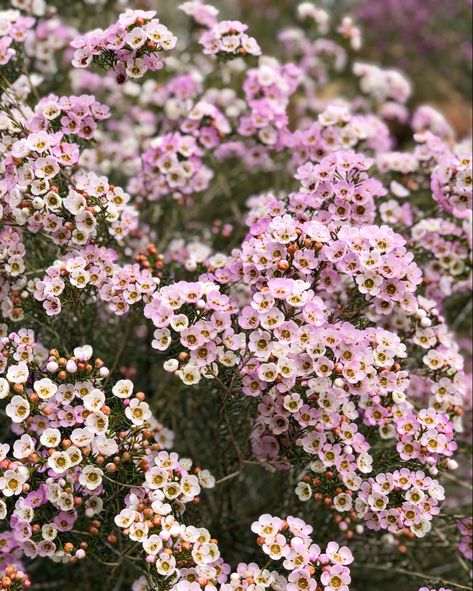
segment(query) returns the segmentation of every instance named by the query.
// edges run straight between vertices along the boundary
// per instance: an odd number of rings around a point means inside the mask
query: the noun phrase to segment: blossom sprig
[[[32,297],[41,303],[48,316],[55,316],[61,313],[62,308],[71,298],[71,293],[75,294],[72,300],[86,302],[98,300],[105,303],[108,309],[114,314],[120,316],[127,313],[133,305],[148,300],[159,282],[159,277],[153,275],[147,265],[134,264],[118,265],[116,252],[110,249],[90,245],[83,249],[75,252],[56,262],[47,269],[44,276],[35,280],[31,286]]]
[[[62,96],[50,95],[41,99],[34,108],[34,115],[27,123],[28,129],[32,132],[46,131],[55,132],[59,131],[66,136],[76,136],[83,139],[92,139],[97,128],[97,122],[108,119],[110,115],[110,108],[96,100],[93,95],[69,96]]]
[[[211,27],[208,31],[204,32],[199,41],[203,47],[204,54],[221,56],[227,58],[242,57],[248,55],[253,56],[257,56],[261,55],[261,50],[255,38],[251,37],[246,33],[248,26],[238,21],[221,21]]]
[[[412,92],[411,84],[402,73],[396,70],[385,70],[374,65],[359,62],[354,65],[353,71],[355,75],[360,78],[360,84],[362,91],[371,96],[380,103],[390,100],[403,104],[408,100]]]
[[[434,197],[443,209],[454,216],[461,219],[471,218],[471,210],[473,203],[472,197],[473,193],[473,181],[472,160],[471,155],[465,153],[460,155],[452,154],[440,160],[439,164],[432,176],[432,189]]]
[[[352,150],[365,155],[377,155],[380,159],[393,143],[386,123],[380,118],[372,114],[353,113],[345,106],[329,105],[319,113],[316,120],[307,129],[294,131],[285,138],[286,147],[291,150],[291,159],[294,170],[310,164],[318,164],[330,154]]]
[[[343,152],[297,171],[304,190],[285,201],[264,195],[250,216],[250,233],[225,266],[204,275],[199,283],[180,283],[157,290],[144,312],[157,328],[152,346],[161,351],[174,350],[178,343],[185,350],[165,363],[165,368],[176,373],[188,385],[197,384],[202,378],[213,379],[227,366],[240,377],[243,394],[262,398],[252,436],[253,450],[258,459],[287,467],[293,454],[288,441],[293,441],[304,450],[315,474],[313,486],[300,485],[298,495],[303,501],[313,497],[343,512],[352,510],[354,500],[369,483],[364,475],[379,471],[363,426],[376,427],[382,442],[393,440],[401,462],[417,461],[419,467],[426,465],[434,477],[440,469],[454,469],[455,463],[449,461],[456,448],[454,437],[455,404],[461,403],[459,398],[448,398],[452,382],[462,389],[461,360],[445,338],[442,318],[429,302],[416,295],[422,274],[405,247],[406,241],[387,227],[349,225],[337,217],[337,209],[322,210],[331,183],[339,183],[344,194],[350,173],[344,178],[341,170],[350,170],[349,162],[357,159],[356,171],[368,168],[367,162],[353,154]],[[379,320],[397,309],[412,319],[406,330],[406,340],[411,348],[421,349],[432,393],[431,407],[417,413],[408,396],[409,374],[402,366],[408,347],[396,333],[373,328],[357,329],[348,322],[354,317],[345,315],[343,299],[336,312],[329,316],[326,311],[334,308],[333,295],[346,288],[345,275],[352,278],[361,302],[375,303],[369,317]],[[230,287],[242,280],[253,289],[250,297],[237,313],[235,303],[215,284]],[[414,536],[426,533],[440,499],[434,499],[420,522],[408,522]],[[383,188],[362,176],[359,180],[374,195]],[[305,218],[302,212],[318,208],[319,222],[313,212]],[[386,295],[377,288],[386,280]],[[330,292],[330,285],[337,279],[337,287]],[[215,308],[224,313],[215,318]],[[352,193],[363,195],[363,188]],[[362,520],[368,513],[360,512]]]
[[[413,243],[422,253],[427,260],[423,266],[425,291],[426,296],[440,303],[454,293],[460,293],[468,291],[470,284],[470,277],[472,266],[472,252],[469,239],[469,220],[464,220],[460,225],[443,218],[427,218],[420,221],[412,227],[411,238]]]
[[[367,527],[374,530],[385,529],[394,533],[407,527],[416,537],[423,538],[432,528],[432,518],[439,513],[439,502],[445,499],[445,490],[437,481],[427,476],[421,471],[413,472],[406,468],[402,469],[393,473],[379,474],[375,478],[370,478],[361,488],[355,503],[355,511],[363,516]]]
[[[8,225],[24,227],[32,234],[43,232],[51,236],[56,244],[76,246],[86,244],[93,238],[100,241],[111,234],[120,240],[136,227],[136,210],[128,203],[129,197],[121,188],[113,186],[106,177],[100,177],[93,173],[84,173],[76,170],[82,150],[76,138],[87,140],[92,138],[97,127],[96,121],[108,117],[108,109],[90,96],[59,98],[51,96],[38,104],[32,117],[18,123],[19,129],[26,127],[28,132],[9,139],[11,145],[4,161],[6,175],[0,182],[1,202],[0,214]]]
[[[78,68],[87,68],[93,61],[104,68],[114,70],[118,82],[122,84],[129,78],[141,78],[148,71],[154,72],[160,70],[164,67],[164,62],[161,58],[161,52],[172,50],[176,45],[177,39],[168,28],[155,17],[156,11],[128,10],[119,16],[117,23],[111,25],[105,30],[97,29],[73,40],[72,45],[76,50],[74,54],[73,65]]]
[[[290,98],[296,91],[301,78],[301,71],[292,64],[281,65],[275,60],[265,59],[260,60],[259,68],[249,69],[243,86],[250,113],[241,117],[238,128],[239,133],[244,137],[253,137],[267,146],[280,149],[289,133],[289,124],[287,112]]]
[[[129,539],[140,544],[147,564],[153,565],[154,579],[172,581],[174,586],[184,578],[183,574],[187,569],[194,568],[200,580],[210,567],[216,571],[223,562],[215,539],[212,539],[207,529],[184,525],[179,518],[187,503],[198,502],[201,487],[210,488],[214,487],[214,479],[209,473],[197,470],[197,475],[187,473],[191,463],[186,460],[180,460],[177,454],[162,451],[148,458],[145,474],[145,481],[142,489],[132,489],[125,499],[125,506],[115,518],[115,523]]]
[[[266,514],[260,517],[258,521],[253,523],[252,529],[258,536],[258,542],[264,552],[271,561],[277,562],[282,561],[282,567],[287,573],[287,588],[293,590],[302,588],[315,589],[319,586],[325,591],[348,591],[351,581],[349,565],[354,561],[351,551],[346,547],[341,547],[335,542],[330,542],[324,552],[312,539],[313,528],[300,519],[289,517],[285,520]]]
[[[207,189],[214,174],[212,170],[204,164],[203,159],[204,153],[198,145],[196,138],[191,135],[175,132],[154,139],[151,146],[142,156],[143,165],[142,169],[136,177],[131,180],[128,189],[132,194],[139,195],[148,200],[155,201],[168,196],[180,197],[199,193]]]
[[[0,11],[0,66],[5,66],[14,59],[17,53],[15,47],[16,46],[24,43],[27,37],[28,32],[35,26],[35,19],[29,16],[24,16],[17,10],[11,9]]]

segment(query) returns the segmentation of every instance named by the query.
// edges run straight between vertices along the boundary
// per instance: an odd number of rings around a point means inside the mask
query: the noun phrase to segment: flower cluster
[[[287,573],[287,589],[316,589],[319,585],[325,591],[349,591],[349,585],[351,581],[349,565],[354,561],[351,551],[346,547],[341,547],[335,542],[330,542],[323,553],[318,545],[314,544],[311,536],[313,528],[297,518],[289,517],[285,520],[265,514],[261,516],[259,520],[252,525],[252,531],[256,533],[263,552],[273,561],[283,561],[282,566]]]
[[[373,152],[382,156],[391,145],[391,140],[387,126],[381,119],[373,115],[354,114],[345,106],[329,105],[317,116],[317,121],[312,123],[307,130],[295,130],[288,139],[288,147],[294,150],[293,159],[296,167],[304,165],[307,161],[320,162],[327,154],[347,150],[362,149],[368,154]]]
[[[432,189],[434,197],[442,208],[447,212],[458,218],[463,218],[471,216],[473,185],[473,181],[472,162],[471,155],[465,154],[451,154],[441,159],[432,176]]]
[[[28,123],[28,127],[31,132],[37,132],[49,130],[60,132],[65,136],[76,136],[83,139],[92,139],[97,128],[97,122],[110,118],[110,110],[108,106],[100,103],[92,95],[66,96],[59,97],[51,94],[38,102],[34,110],[34,115]]]
[[[119,316],[127,313],[131,306],[147,299],[155,289],[158,281],[149,269],[141,269],[139,264],[129,264],[121,266],[116,263],[116,253],[111,249],[91,245],[80,251],[74,253],[57,262],[47,269],[43,278],[35,281],[32,289],[34,299],[41,302],[47,315],[52,316],[60,314],[63,305],[71,300],[87,302],[90,298],[98,298],[101,302],[106,302],[110,311]]]
[[[439,513],[439,504],[445,497],[445,492],[442,486],[435,480],[427,476],[422,471],[412,472],[407,468],[403,468],[393,473],[381,473],[362,484],[354,504],[355,511],[358,515],[362,515],[368,528],[376,531],[383,529],[394,532],[407,528],[417,537],[422,538],[431,530],[433,517]]]
[[[104,30],[98,29],[76,39],[71,43],[75,49],[73,65],[78,68],[87,68],[94,60],[107,69],[112,68],[119,83],[123,83],[129,78],[140,78],[148,71],[154,72],[160,70],[165,66],[159,52],[171,50],[176,46],[177,38],[155,17],[156,11],[129,10],[121,14],[117,22]]]
[[[363,92],[369,95],[379,103],[384,103],[389,100],[404,104],[410,97],[412,90],[409,82],[399,71],[393,70],[385,70],[371,64],[361,63],[356,63],[354,67],[354,74],[360,78],[360,85]]]
[[[206,471],[197,470],[197,475],[189,473],[191,462],[179,459],[178,454],[159,451],[146,457],[145,480],[142,488],[132,489],[125,499],[125,506],[115,518],[115,523],[129,539],[140,544],[146,557],[146,562],[152,565],[159,577],[173,580],[175,585],[181,578],[185,580],[185,570],[192,568],[197,578],[209,578],[209,569],[213,569],[216,584],[223,565],[216,542],[206,529],[183,525],[176,516],[183,512],[186,504],[197,501],[201,488],[213,488],[215,479]]]
[[[120,240],[136,227],[136,210],[128,204],[129,197],[121,188],[113,186],[106,177],[100,177],[93,173],[75,172],[81,153],[79,144],[70,140],[75,136],[89,141],[93,136],[97,126],[96,121],[108,117],[108,109],[90,96],[72,97],[61,97],[49,96],[38,103],[33,115],[25,122],[29,130],[27,135],[19,139],[11,138],[11,146],[4,161],[6,175],[0,182],[1,207],[0,213],[8,224],[25,227],[32,235],[41,232],[49,235],[57,245],[83,246],[93,238],[98,241],[108,239],[109,234]]]
[[[203,46],[205,54],[212,55],[217,55],[225,57],[237,57],[249,55],[253,56],[257,56],[261,55],[261,50],[256,40],[252,37],[248,36],[246,32],[248,28],[246,25],[238,21],[222,21],[215,24],[207,31],[202,35],[199,42]]]
[[[210,150],[216,147],[226,135],[230,134],[231,128],[228,120],[216,106],[203,100],[196,103],[188,113],[181,126],[181,131],[185,134],[193,136],[197,139],[204,149]]]
[[[0,13],[0,66],[4,66],[10,62],[16,55],[15,45],[24,43],[28,33],[33,27],[35,23],[35,19],[27,16],[22,16],[18,10],[2,10]]]
[[[290,97],[296,92],[300,77],[300,70],[291,64],[282,66],[274,60],[262,59],[259,67],[249,70],[243,87],[246,95],[246,101],[251,110],[250,114],[240,119],[238,130],[243,137],[249,136],[254,137],[265,145],[274,147],[281,143],[284,137],[288,132],[288,122],[287,109]]]
[[[149,200],[154,201],[170,195],[176,197],[191,195],[202,192],[207,188],[214,173],[203,162],[203,152],[199,147],[196,140],[193,136],[176,132],[153,139],[151,147],[142,155],[143,169],[132,181],[129,186],[129,191],[134,194],[138,194]],[[204,132],[200,136],[201,140]]]
[[[472,252],[469,237],[468,221],[463,222],[461,226],[448,220],[440,218],[427,218],[420,221],[411,228],[411,239],[429,260],[423,266],[425,290],[426,296],[438,302],[442,302],[445,298],[456,292],[468,291],[470,282],[469,277],[472,265]]]

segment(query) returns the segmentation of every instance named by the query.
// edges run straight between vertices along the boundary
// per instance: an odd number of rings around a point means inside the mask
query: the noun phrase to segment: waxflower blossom
[[[23,15],[16,9],[0,11],[0,66],[6,66],[11,60],[15,59],[17,52],[14,46],[24,43],[28,33],[33,27],[35,22],[33,18]]]
[[[117,81],[122,84],[129,78],[140,78],[148,71],[154,72],[160,70],[164,67],[164,63],[160,56],[160,52],[172,50],[176,46],[177,38],[155,17],[156,11],[130,10],[121,14],[117,22],[104,30],[98,29],[73,40],[72,45],[76,50],[74,54],[73,65],[78,68],[87,68],[93,60],[107,69],[112,68],[116,75]]]

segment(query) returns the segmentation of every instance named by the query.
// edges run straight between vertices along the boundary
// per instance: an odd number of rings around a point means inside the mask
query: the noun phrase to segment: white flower
[[[171,342],[171,334],[169,330],[164,328],[165,329],[156,329],[154,333],[154,339],[152,342],[152,347],[157,350],[164,351],[168,348]]]
[[[101,455],[105,457],[109,457],[118,453],[119,450],[117,442],[113,439],[108,438],[102,435],[97,436],[93,441],[92,448],[93,452]]]
[[[176,568],[176,561],[173,555],[169,556],[168,554],[162,553],[156,563],[156,568],[159,575],[166,576],[171,576],[175,572]]]
[[[424,499],[425,497],[425,493],[420,489],[416,487],[412,487],[406,494],[406,500],[408,500],[411,504],[416,505],[420,505]]]
[[[158,535],[154,534],[149,537],[143,542],[143,548],[147,554],[155,556],[161,550],[163,545],[162,541]]]
[[[203,470],[198,474],[198,478],[201,486],[206,489],[210,489],[215,487],[215,485],[216,481],[214,476],[207,470]]]
[[[136,27],[126,34],[126,43],[134,49],[138,49],[144,45],[148,39],[147,34],[145,30],[139,27]]]
[[[26,383],[29,375],[29,371],[26,362],[20,362],[19,364],[10,366],[8,369],[6,377],[9,382],[17,384]]]
[[[48,459],[48,465],[55,473],[61,474],[68,470],[71,466],[71,461],[69,455],[65,452],[61,452],[57,451],[52,454]]]
[[[143,76],[147,72],[148,68],[145,61],[140,58],[134,59],[136,60],[131,60],[127,63],[126,70],[127,75],[131,78],[139,78]]]
[[[97,412],[102,408],[105,403],[105,394],[101,390],[95,389],[83,398],[84,407],[88,410],[92,412]]]
[[[24,434],[21,438],[15,441],[13,448],[13,456],[17,459],[21,459],[26,458],[35,451],[35,442],[28,434]]]
[[[148,529],[149,529],[146,523],[142,522],[135,522],[130,526],[129,536],[130,540],[142,542],[147,539]]]
[[[117,397],[123,399],[129,398],[132,395],[134,386],[132,380],[120,380],[116,383],[112,389],[112,393]]]
[[[189,364],[177,372],[180,378],[184,384],[188,385],[192,385],[196,384],[200,381],[201,377],[199,370],[196,366]]]
[[[149,488],[152,489],[158,489],[163,487],[166,482],[167,484],[168,478],[168,472],[165,470],[158,467],[153,467],[146,472],[145,478]]]
[[[43,378],[43,379],[36,381],[33,386],[35,391],[42,400],[47,400],[53,397],[56,393],[58,388],[56,384],[55,384],[48,378]]]
[[[358,468],[362,473],[367,474],[371,472],[372,471],[372,467],[373,459],[369,454],[365,452],[366,453],[362,453],[358,456],[357,463]]]
[[[351,510],[352,506],[352,499],[350,495],[346,494],[338,494],[334,499],[334,506],[338,512],[346,512]]]
[[[3,492],[4,496],[10,497],[11,496],[18,495],[22,492],[23,486],[27,480],[29,474],[27,469],[23,467],[19,467],[18,471],[12,470],[6,470],[3,476],[4,477],[0,477],[0,488]]]
[[[94,437],[92,431],[86,428],[78,428],[73,430],[70,437],[71,441],[78,447],[85,447],[89,445],[92,441]]]
[[[114,521],[117,526],[124,529],[129,527],[134,522],[135,518],[138,514],[137,512],[129,509],[123,509],[119,514],[115,516]]]
[[[87,513],[87,515],[94,515],[99,514],[102,512],[104,504],[102,499],[100,497],[96,496],[92,496],[86,501]]]
[[[410,528],[411,532],[415,534],[416,537],[420,538],[424,538],[431,530],[432,526],[431,522],[426,519],[421,519],[419,523],[413,524]]]
[[[195,545],[192,551],[192,556],[197,565],[201,565],[210,564],[216,561],[220,556],[220,554],[217,545],[213,543],[205,543],[201,545]]]
[[[44,540],[52,541],[53,540],[57,537],[58,531],[57,527],[52,523],[48,524],[46,524],[42,526],[41,532]]]
[[[61,434],[59,429],[48,428],[43,431],[40,438],[40,442],[44,447],[53,448],[58,446],[61,440]]]
[[[80,361],[87,361],[92,357],[93,351],[92,347],[88,345],[86,345],[82,347],[78,347],[74,349],[74,356]]]
[[[181,489],[183,494],[190,498],[193,498],[199,494],[201,490],[198,477],[193,475],[187,475],[182,478],[180,484]]]
[[[99,487],[102,482],[103,471],[99,468],[89,465],[84,468],[79,478],[79,481],[81,485],[92,491]]]
[[[152,415],[149,406],[146,402],[142,402],[137,399],[133,399],[125,410],[125,414],[128,419],[135,425],[140,426],[144,424]]]
[[[108,429],[109,424],[109,420],[107,415],[100,411],[98,411],[89,415],[86,420],[86,426],[92,433],[97,434],[105,434]]]
[[[178,369],[179,365],[179,363],[177,359],[169,359],[164,362],[163,367],[165,371],[172,373]]]
[[[297,486],[296,485],[295,493],[297,497],[298,497],[300,501],[304,502],[308,501],[311,497],[313,492],[311,486],[307,483],[303,482],[299,482]]]
[[[6,407],[5,411],[8,417],[15,423],[20,423],[27,419],[30,413],[30,406],[28,401],[24,398],[16,394],[12,399],[10,403]]]
[[[74,215],[78,215],[84,211],[87,203],[84,197],[75,191],[71,190],[67,197],[63,201],[63,205],[68,211]]]
[[[10,391],[10,386],[8,382],[5,378],[0,378],[0,399],[4,399],[5,398],[9,395]]]
[[[66,454],[67,454],[70,460],[70,464],[72,468],[73,467],[79,465],[83,458],[82,453],[77,447],[73,446],[71,446],[66,450]]]

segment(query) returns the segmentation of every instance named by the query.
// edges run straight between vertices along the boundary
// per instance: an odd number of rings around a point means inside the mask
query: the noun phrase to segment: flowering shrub
[[[361,29],[352,16],[304,2],[294,8],[290,20],[279,19],[271,53],[257,27],[200,0],[156,12],[148,1],[137,11],[132,2],[13,0],[11,9],[0,11],[0,310],[0,591],[15,591],[74,578],[80,588],[143,591],[359,591],[363,590],[452,591],[468,589],[472,564],[471,474],[468,470],[471,427],[470,345],[465,338],[472,276],[472,141],[458,137],[445,115],[428,105],[415,105],[415,89],[394,63],[387,69],[366,60]]]

